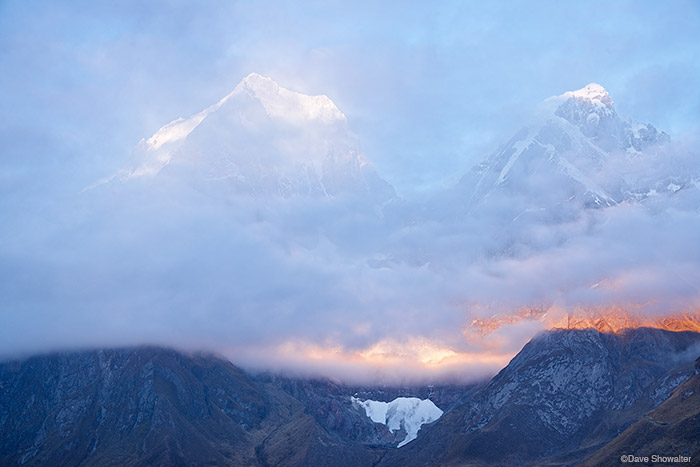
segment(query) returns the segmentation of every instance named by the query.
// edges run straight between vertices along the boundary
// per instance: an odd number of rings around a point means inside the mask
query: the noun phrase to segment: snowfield
[[[444,412],[439,408],[429,399],[422,400],[414,397],[399,397],[390,402],[386,402],[370,400],[362,401],[353,397],[352,398],[353,403],[357,404],[365,410],[366,415],[376,423],[381,423],[386,425],[392,433],[403,428],[408,435],[398,444],[399,448],[405,445],[416,438],[418,432],[423,424],[431,423],[439,419]]]

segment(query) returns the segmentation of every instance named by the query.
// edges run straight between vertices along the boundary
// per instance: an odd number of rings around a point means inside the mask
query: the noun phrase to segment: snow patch
[[[599,197],[606,201],[608,205],[615,205],[618,203],[592,180],[586,176],[577,168],[573,164],[563,157],[559,157],[559,164],[566,174],[584,185],[587,191],[592,194],[597,195],[596,200],[596,204],[601,204]]]
[[[390,402],[386,402],[370,400],[362,401],[353,397],[351,399],[353,403],[357,404],[364,409],[367,416],[376,423],[381,423],[387,426],[392,433],[402,428],[406,431],[407,435],[398,445],[399,448],[405,445],[416,438],[418,432],[423,424],[434,422],[442,416],[443,411],[439,408],[429,399],[422,400],[414,397],[399,397]]]
[[[668,191],[670,191],[674,193],[680,190],[681,188],[681,186],[677,184],[671,182],[666,187]]]
[[[560,107],[572,99],[579,101],[584,101],[589,104],[587,110],[586,117],[593,113],[600,115],[612,115],[614,112],[614,102],[604,87],[595,83],[591,83],[581,89],[574,91],[568,91],[560,95],[550,97],[540,104],[536,112],[540,118],[549,116],[554,113]],[[594,121],[588,121],[589,124],[594,124]]]
[[[328,97],[324,95],[311,96],[281,88],[274,80],[252,72],[234,89],[234,93],[247,93],[258,99],[270,116],[293,122],[306,121],[310,120],[331,121],[339,120],[346,121],[346,117]]]
[[[496,184],[498,185],[504,182],[508,173],[517,160],[520,155],[533,143],[536,133],[527,131],[531,134],[529,134],[523,139],[515,142],[513,146],[515,150],[499,174]]]
[[[165,144],[183,140],[196,129],[209,114],[219,109],[233,94],[232,92],[214,104],[186,119],[181,117],[163,126],[152,136],[145,141],[147,151],[155,151]]]
[[[613,101],[605,88],[597,83],[591,83],[583,88],[575,91],[570,91],[563,94],[564,97],[571,98],[584,99],[606,107],[610,107],[613,105]]]

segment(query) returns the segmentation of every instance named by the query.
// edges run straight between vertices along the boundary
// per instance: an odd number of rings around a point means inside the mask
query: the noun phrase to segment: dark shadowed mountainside
[[[690,465],[700,465],[700,359],[699,357],[697,373],[676,389],[669,399],[634,423],[622,433],[586,460],[582,466],[615,465],[623,465],[620,459],[621,455],[633,454],[640,457],[664,456],[668,457],[683,456],[691,458]]]
[[[693,361],[700,351],[700,334],[692,332],[673,332],[656,329],[642,328],[627,330],[619,334],[607,334],[592,330],[554,330],[536,337],[495,377],[466,403],[446,414],[413,443],[384,457],[382,465],[576,465],[609,442],[630,425],[664,402],[677,387],[694,374]],[[684,437],[684,441],[700,443],[691,437]]]
[[[355,449],[337,441],[310,416],[300,402],[274,386],[257,382],[230,363],[210,356],[188,356],[174,351],[155,348],[93,351],[37,357],[0,365],[0,464],[9,465],[326,465],[323,459],[344,457],[348,465],[368,465],[380,456],[371,449]]]
[[[210,355],[188,355],[171,350],[149,347],[54,354],[0,364],[0,465],[257,465],[261,466],[372,465],[551,465],[604,464],[629,451],[693,456],[700,450],[698,431],[698,378],[693,362],[700,351],[700,333],[641,328],[608,335],[594,330],[552,330],[535,338],[488,384],[404,388],[347,386],[326,380],[247,374],[229,362]],[[416,439],[397,449],[406,432],[403,427],[392,432],[385,424],[373,422],[351,397],[386,402],[406,396],[429,398],[445,412],[439,420],[422,426]]]

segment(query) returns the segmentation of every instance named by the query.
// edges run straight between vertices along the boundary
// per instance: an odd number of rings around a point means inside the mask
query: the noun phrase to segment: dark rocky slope
[[[621,456],[632,454],[639,457],[646,457],[650,459],[655,455],[667,457],[684,456],[691,459],[688,465],[700,465],[700,359],[698,357],[696,374],[676,389],[669,399],[634,423],[622,433],[586,460],[582,466],[615,465],[622,465]]]
[[[348,465],[368,465],[379,459],[379,453],[362,446],[355,447],[338,441],[305,412],[304,405],[274,385],[258,382],[228,362],[209,356],[187,356],[174,351],[154,348],[83,352],[45,356],[0,365],[0,465],[326,465],[326,459],[345,458]]]
[[[594,330],[555,330],[536,337],[495,377],[469,401],[444,416],[413,443],[384,457],[383,465],[409,464],[414,465],[576,465],[599,449],[650,410],[662,403],[681,384],[694,373],[693,360],[700,351],[700,334],[691,332],[673,332],[656,329],[641,328],[608,335]]]
[[[593,330],[555,330],[536,337],[496,376],[486,385],[401,388],[350,387],[322,380],[305,380],[266,375],[251,376],[226,361],[207,355],[187,355],[170,350],[151,348],[91,351],[49,355],[0,364],[0,465],[246,465],[277,466],[356,465],[576,465],[588,458],[590,464],[614,458],[619,449],[633,449],[640,433],[652,430],[645,440],[656,448],[684,446],[685,452],[697,453],[697,378],[692,360],[700,353],[700,334],[643,328],[610,335]],[[396,450],[404,432],[391,433],[383,424],[374,424],[349,398],[353,397],[388,401],[400,396],[429,397],[446,412],[438,421],[422,427],[417,439]]]

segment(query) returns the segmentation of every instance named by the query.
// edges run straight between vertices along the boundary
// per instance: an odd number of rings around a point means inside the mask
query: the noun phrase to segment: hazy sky
[[[606,86],[617,103],[619,112],[653,124],[675,136],[697,131],[700,113],[700,4],[695,1],[658,1],[356,2],[248,2],[126,1],[122,2],[5,0],[0,3],[0,129],[3,142],[3,184],[45,184],[45,179],[67,174],[76,187],[120,167],[135,143],[178,116],[189,116],[222,98],[250,71],[269,76],[287,88],[311,94],[327,94],[347,116],[368,157],[403,196],[409,196],[457,176],[494,149],[542,99],[595,82]]]
[[[415,364],[417,369],[471,376],[494,372],[543,325],[524,322],[475,341],[465,340],[464,329],[479,310],[509,312],[537,303],[641,303],[652,312],[683,310],[700,302],[700,218],[692,206],[676,207],[670,196],[652,207],[628,205],[588,214],[550,229],[535,222],[522,224],[523,251],[503,253],[512,232],[500,227],[512,218],[510,199],[480,218],[445,225],[432,219],[421,224],[404,219],[390,227],[377,220],[375,210],[357,211],[344,200],[222,204],[184,190],[125,188],[80,194],[83,188],[127,165],[138,142],[175,118],[193,115],[224,97],[251,71],[270,77],[285,88],[313,95],[325,94],[343,111],[367,158],[402,197],[419,200],[446,187],[512,136],[543,99],[596,82],[608,88],[619,112],[668,132],[679,145],[638,162],[637,173],[652,174],[674,156],[683,176],[698,169],[697,155],[684,149],[700,135],[700,4],[696,1],[309,2],[73,1],[0,0],[0,356],[75,345],[116,345],[148,342],[217,349],[250,364],[306,366],[337,375],[350,374],[369,361],[380,362],[366,372]],[[447,357],[446,367],[429,367]]]

